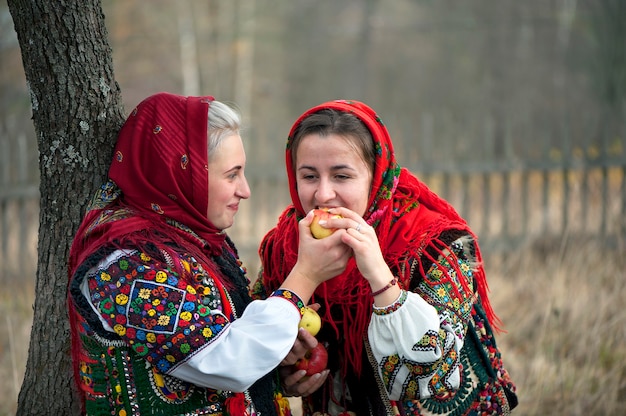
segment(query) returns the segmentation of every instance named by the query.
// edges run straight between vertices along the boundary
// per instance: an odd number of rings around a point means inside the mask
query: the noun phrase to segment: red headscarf
[[[143,244],[150,242],[158,246],[172,240],[184,241],[191,252],[201,258],[212,251],[219,253],[226,236],[207,219],[208,195],[208,110],[213,97],[187,97],[164,93],[157,93],[141,102],[132,112],[120,130],[108,175],[110,180],[96,194],[77,232],[69,254],[68,270],[70,283],[78,267],[92,254],[102,247],[114,245],[120,242]],[[78,365],[81,354],[77,332],[78,318],[71,296],[68,296],[69,312],[72,334],[72,351],[75,379],[78,383]],[[190,228],[191,232],[179,231],[165,222],[170,220]]]
[[[161,248],[174,241],[203,263],[205,268],[218,268],[209,259],[209,255],[221,255],[227,236],[207,219],[208,199],[208,112],[213,96],[187,97],[162,92],[148,97],[133,110],[119,132],[113,158],[108,172],[109,180],[95,196],[78,230],[70,250],[68,269],[70,282],[78,267],[92,254],[102,247],[115,245],[143,247],[148,244]],[[77,332],[77,323],[80,319],[69,296],[70,317],[72,334],[72,352],[75,377],[78,382],[78,364],[81,352]],[[231,281],[217,282],[229,286]]]
[[[395,273],[406,272],[399,277],[402,288],[409,289],[411,268],[408,263],[411,258],[431,257],[426,248],[441,254],[446,245],[438,239],[445,230],[462,230],[475,237],[471,230],[450,204],[438,196],[406,169],[399,166],[396,161],[390,136],[378,115],[368,106],[358,101],[336,100],[313,107],[300,116],[293,125],[289,135],[286,152],[286,165],[292,202],[280,216],[278,224],[264,237],[259,251],[263,265],[263,283],[268,291],[276,289],[287,276],[297,260],[298,238],[298,222],[305,214],[297,192],[295,171],[292,162],[291,144],[296,129],[306,117],[321,110],[332,109],[353,114],[364,123],[369,130],[375,143],[376,159],[367,211],[364,216],[365,221],[375,228],[385,260]],[[372,299],[370,286],[357,269],[355,261],[351,260],[343,274],[319,286],[314,295],[314,301],[320,301],[326,306],[323,310],[323,320],[335,328],[339,337],[339,328],[343,328],[345,340],[343,367],[344,374],[350,366],[359,374],[362,366],[361,359],[363,344],[372,310]],[[483,269],[481,265],[474,275],[474,283],[492,325],[497,319],[490,306],[487,295],[488,289]],[[337,322],[330,312],[333,305],[342,308],[344,322]],[[476,258],[481,261],[480,252],[476,246]],[[464,289],[468,288],[468,283],[463,281]],[[463,275],[457,270],[458,277]],[[420,269],[423,277],[425,271]]]
[[[210,251],[220,254],[225,235],[207,219],[208,193],[208,110],[213,97],[187,97],[166,93],[158,93],[145,99],[132,112],[119,132],[113,159],[108,173],[112,184],[98,193],[79,228],[70,253],[70,268],[78,266],[86,256],[99,247],[141,230],[153,230],[165,227],[166,218],[190,228],[192,232],[208,243]],[[115,216],[115,211],[127,213]]]

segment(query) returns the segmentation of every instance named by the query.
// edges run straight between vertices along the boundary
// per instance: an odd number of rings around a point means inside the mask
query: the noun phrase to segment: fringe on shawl
[[[243,393],[236,393],[230,397],[226,399],[225,404],[225,414],[229,416],[241,416],[246,414],[246,408],[245,397]]]
[[[417,250],[410,252],[409,256],[402,259],[389,259],[388,264],[396,270],[404,271],[403,276],[400,276],[403,290],[410,288],[412,275],[410,260],[412,258],[416,259],[419,269],[419,274],[424,278],[424,282],[432,287],[442,283],[449,283],[454,291],[454,295],[458,298],[464,297],[460,289],[466,293],[477,293],[481,304],[493,329],[500,333],[504,331],[502,322],[493,309],[489,300],[489,288],[484,269],[482,257],[475,236],[466,230],[471,238],[472,252],[467,254],[472,264],[472,280],[471,285],[461,271],[457,262],[452,260],[453,255],[449,252],[448,244],[436,237],[427,239],[428,243],[423,245]],[[426,278],[428,271],[422,258],[427,259],[431,265],[438,264],[440,257],[446,259],[456,275],[461,288],[458,287],[457,282],[449,275],[448,270],[440,266],[437,267],[442,273],[440,278],[436,281]]]
[[[371,289],[368,282],[361,276],[353,260],[348,263],[347,272],[319,286],[312,298],[312,302],[319,302],[324,306],[321,314],[324,323],[333,329],[338,339],[342,336],[345,340],[341,372],[344,376],[351,368],[357,375],[361,374],[362,364],[363,339],[366,335],[372,311]],[[385,261],[395,273],[401,274],[399,286],[405,290],[411,289],[412,259],[418,260],[420,275],[425,278],[427,271],[423,266],[422,257],[436,264],[439,256],[450,258],[450,253],[446,252],[447,245],[437,237],[445,230],[434,227],[425,230],[420,236],[413,236],[420,241],[411,241],[401,247],[402,254],[391,250],[385,254]],[[265,264],[262,276],[267,290],[272,290],[278,287],[288,274],[289,265],[295,264],[297,256],[297,233],[286,233],[283,228],[274,229],[267,234],[259,251]],[[473,286],[478,294],[489,321],[496,330],[501,332],[499,319],[494,312],[488,299],[488,286],[480,252],[475,236],[464,223],[459,223],[457,228],[472,236],[477,267],[473,274]],[[457,262],[450,261],[462,286],[459,288],[444,269],[440,281],[434,282],[425,279],[426,283],[431,285],[449,282],[456,292],[456,296],[461,296],[460,289],[467,293],[471,291],[470,285],[461,272]],[[291,221],[297,221],[294,212],[288,210],[281,215],[278,223],[284,226]],[[377,226],[387,230],[391,227],[390,216],[382,216],[381,221]],[[341,319],[331,314],[331,304],[341,309]],[[380,240],[381,246],[386,247],[388,242]],[[278,265],[280,269],[276,270],[271,268]],[[445,229],[450,229],[451,225],[447,224]]]
[[[478,294],[480,302],[484,309],[489,322],[498,332],[503,332],[501,321],[494,311],[490,303],[488,295],[489,288],[480,253],[474,237],[473,243],[474,247],[475,266],[473,269],[473,283],[471,288],[469,283],[460,269],[458,263],[452,261],[448,261],[449,265],[454,269],[465,293],[473,293],[472,286]],[[438,253],[437,257],[431,255],[429,250],[424,250],[423,256],[436,264],[439,256],[450,259],[450,254],[446,252],[447,245],[439,239],[433,239],[429,247],[434,249]],[[445,269],[439,268],[444,272],[442,278],[438,281],[432,281],[426,278],[424,282],[432,286],[442,282],[451,284],[455,291],[455,295],[459,298],[462,296],[455,282]],[[426,276],[426,272],[423,262],[419,262],[420,271],[422,276]]]

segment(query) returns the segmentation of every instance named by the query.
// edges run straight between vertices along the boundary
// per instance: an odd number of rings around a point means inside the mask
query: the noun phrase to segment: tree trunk
[[[73,415],[79,413],[71,369],[69,330],[66,307],[67,279],[67,256],[72,239],[87,203],[95,189],[105,178],[117,132],[124,118],[120,90],[114,78],[111,52],[100,0],[65,0],[52,2],[45,0],[8,0],[20,46],[25,73],[30,90],[34,125],[38,140],[41,195],[36,290],[33,321],[25,375],[18,401],[18,415]]]

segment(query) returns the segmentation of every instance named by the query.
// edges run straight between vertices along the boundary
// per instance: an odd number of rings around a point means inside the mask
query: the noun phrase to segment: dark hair
[[[375,148],[373,139],[369,130],[363,122],[353,114],[347,112],[330,109],[324,109],[310,115],[301,121],[294,131],[291,140],[291,162],[295,169],[297,149],[303,137],[312,134],[317,134],[321,137],[325,137],[331,134],[335,134],[344,138],[352,145],[373,174],[375,165]]]

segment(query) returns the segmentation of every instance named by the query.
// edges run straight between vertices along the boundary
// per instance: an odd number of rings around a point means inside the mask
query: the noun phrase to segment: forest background
[[[289,1],[102,1],[118,80],[127,113],[144,97],[160,90],[190,95],[209,94],[236,103],[244,115],[249,177],[254,195],[244,206],[231,233],[253,280],[258,266],[255,247],[289,201],[284,176],[284,145],[289,126],[304,109],[333,98],[361,99],[378,111],[395,141],[399,160],[460,209],[485,243],[485,258],[494,304],[509,331],[499,338],[505,361],[520,390],[520,414],[615,414],[626,405],[626,312],[620,307],[626,297],[624,246],[624,181],[626,122],[626,37],[620,17],[626,14],[623,0],[434,1],[414,0]],[[19,49],[5,0],[0,3],[0,143],[2,262],[0,284],[0,414],[13,414],[24,371],[32,318],[37,242],[38,152]],[[500,197],[507,190],[505,205]]]

